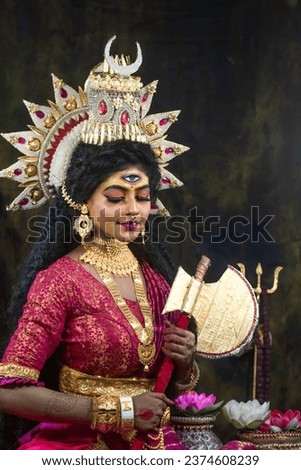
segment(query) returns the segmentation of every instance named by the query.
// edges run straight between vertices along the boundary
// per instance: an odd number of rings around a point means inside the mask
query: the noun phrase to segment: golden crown
[[[23,190],[6,209],[14,211],[38,207],[54,196],[63,183],[73,150],[80,141],[97,145],[122,139],[149,143],[158,162],[161,174],[160,190],[181,186],[182,182],[166,169],[169,161],[189,149],[188,147],[166,140],[166,132],[172,123],[176,121],[180,110],[147,115],[157,86],[157,80],[143,87],[140,77],[133,76],[142,63],[142,55],[139,43],[137,43],[137,59],[131,64],[128,57],[110,56],[110,49],[115,35],[107,42],[104,53],[104,61],[93,68],[90,73],[83,89],[79,87],[77,92],[63,81],[52,74],[55,102],[48,100],[49,107],[24,101],[34,125],[28,125],[30,130],[1,134],[5,139],[22,153],[17,162],[0,172],[0,176],[16,181]],[[168,216],[167,211],[159,199],[150,212]]]

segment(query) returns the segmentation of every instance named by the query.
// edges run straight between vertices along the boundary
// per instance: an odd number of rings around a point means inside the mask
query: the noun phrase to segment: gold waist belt
[[[94,376],[83,373],[70,368],[64,365],[61,369],[59,380],[59,387],[61,392],[83,395],[93,397],[104,395],[117,397],[124,396],[135,396],[148,391],[152,391],[155,383],[155,379],[135,378],[111,378],[99,376]]]

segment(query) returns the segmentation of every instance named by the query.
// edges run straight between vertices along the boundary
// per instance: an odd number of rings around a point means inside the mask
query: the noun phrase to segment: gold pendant
[[[154,343],[149,344],[145,345],[146,344],[139,343],[138,348],[138,354],[140,362],[144,365],[144,370],[145,372],[149,371],[149,365],[152,361],[155,355],[156,351],[156,347]]]

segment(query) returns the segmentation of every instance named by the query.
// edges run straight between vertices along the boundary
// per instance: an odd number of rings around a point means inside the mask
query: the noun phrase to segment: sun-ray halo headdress
[[[18,158],[17,162],[0,172],[0,176],[16,181],[23,190],[6,209],[14,211],[35,208],[40,206],[52,198],[63,184],[72,153],[80,141],[97,145],[122,139],[149,143],[158,162],[161,174],[160,190],[181,186],[182,182],[166,169],[169,161],[189,149],[188,147],[166,140],[166,132],[172,123],[176,121],[179,114],[179,110],[147,115],[157,86],[157,80],[143,87],[139,76],[133,76],[142,63],[142,55],[139,43],[137,43],[137,59],[131,64],[129,58],[110,55],[110,49],[115,36],[106,43],[104,54],[104,61],[93,68],[90,73],[83,89],[79,87],[78,92],[52,73],[55,102],[48,100],[49,106],[39,105],[23,100],[33,122],[27,131],[14,132],[1,134],[6,140],[21,152],[22,156]],[[150,212],[168,216],[167,211],[159,199]]]

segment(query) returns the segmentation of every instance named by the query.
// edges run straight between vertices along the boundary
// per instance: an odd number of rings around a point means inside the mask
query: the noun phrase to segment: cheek
[[[90,216],[95,218],[98,222],[100,224],[111,222],[114,223],[116,219],[120,218],[120,208],[116,207],[106,207],[100,206],[96,208],[94,206],[93,210],[94,211],[90,213]]]
[[[100,197],[90,199],[87,203],[89,211],[89,215],[92,217],[100,219],[105,218],[109,218],[114,217],[115,212],[117,213],[118,209],[119,208],[114,205],[110,204],[109,205],[107,199],[102,196],[98,196]]]
[[[144,204],[142,208],[140,209],[142,217],[146,219],[147,219],[150,213],[151,207],[151,203],[149,202],[148,204]]]

